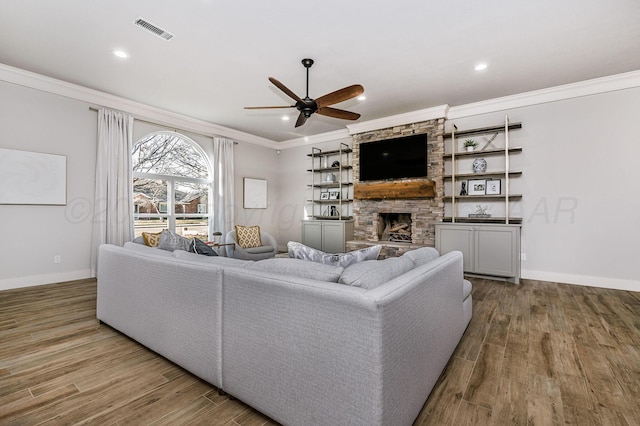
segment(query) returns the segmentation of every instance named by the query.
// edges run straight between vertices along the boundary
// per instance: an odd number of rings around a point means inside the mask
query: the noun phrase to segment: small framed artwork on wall
[[[486,182],[488,182],[484,179],[470,179],[467,186],[468,188],[468,195],[485,195],[486,193]]]
[[[486,195],[500,195],[501,193],[501,180],[499,179],[492,179],[486,181]]]
[[[321,192],[320,195],[320,200],[329,200],[330,198],[330,193],[328,192]]]

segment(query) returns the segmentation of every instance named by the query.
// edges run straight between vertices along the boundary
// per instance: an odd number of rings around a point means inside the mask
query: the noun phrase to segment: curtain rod
[[[177,131],[176,127],[166,126],[168,125],[163,124],[138,118],[134,116],[134,120],[163,127],[167,128],[168,129],[173,129],[173,131],[177,132]],[[181,129],[182,132],[184,132],[210,138],[215,137],[215,136],[199,133],[194,131]],[[89,107],[89,110],[97,112],[99,111],[99,109],[94,107]],[[239,144],[238,142],[234,140],[232,144],[237,145]]]

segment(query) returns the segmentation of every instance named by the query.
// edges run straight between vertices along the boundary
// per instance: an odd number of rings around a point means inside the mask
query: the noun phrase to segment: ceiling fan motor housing
[[[318,108],[317,103],[312,98],[306,97],[300,101],[296,102],[296,107],[305,117],[309,118],[312,114],[316,112]]]

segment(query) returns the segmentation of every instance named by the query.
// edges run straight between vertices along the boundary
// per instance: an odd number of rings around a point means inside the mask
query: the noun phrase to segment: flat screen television
[[[360,181],[381,180],[420,177],[427,177],[427,134],[420,134],[403,137],[359,144],[359,151]]]

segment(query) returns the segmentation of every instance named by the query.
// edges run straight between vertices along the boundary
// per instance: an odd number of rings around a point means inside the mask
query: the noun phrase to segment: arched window
[[[211,240],[212,228],[211,204],[210,203],[212,168],[207,156],[200,146],[188,137],[174,132],[163,131],[149,134],[135,143],[132,150],[134,219],[135,235],[138,236],[145,232],[159,233],[162,229],[168,229],[186,237],[196,237],[206,241]]]

